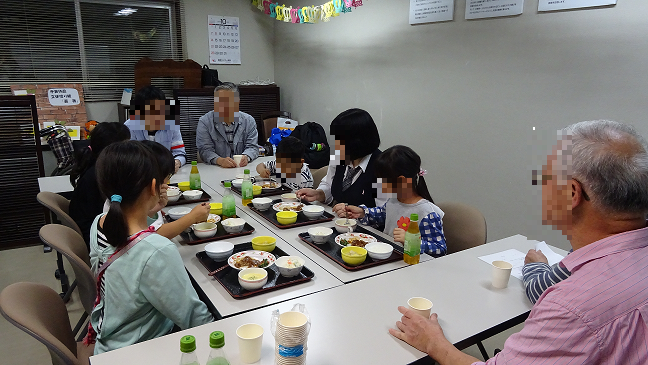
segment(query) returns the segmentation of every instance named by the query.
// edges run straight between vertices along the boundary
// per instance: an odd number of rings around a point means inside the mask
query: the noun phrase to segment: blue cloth
[[[292,132],[292,130],[287,129],[273,128],[271,131],[271,135],[269,139],[269,142],[274,145],[278,145],[281,140],[285,137],[289,136]]]

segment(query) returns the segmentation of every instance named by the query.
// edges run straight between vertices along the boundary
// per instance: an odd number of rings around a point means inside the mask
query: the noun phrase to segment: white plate
[[[248,256],[256,260],[261,261],[266,258],[269,262],[269,264],[262,268],[267,268],[273,265],[276,260],[275,256],[270,253],[263,251],[250,250],[246,251],[239,252],[233,255],[228,258],[228,262],[229,266],[237,270],[241,270],[248,267],[243,267],[237,268],[234,264],[236,260],[240,259],[246,256]]]
[[[353,233],[346,233],[338,235],[335,239],[335,243],[343,247],[347,247],[340,242],[344,239],[347,240],[350,238],[354,238],[361,239],[369,243],[373,242],[377,242],[376,238],[370,235],[362,233],[355,232]]]
[[[283,211],[284,208],[295,208],[301,205],[303,206],[303,204],[298,202],[281,202],[273,205],[273,209],[278,212]],[[290,211],[295,211],[295,210],[290,209],[292,210]],[[295,212],[298,212],[302,210],[300,210]]]
[[[221,218],[219,215],[213,214],[209,214],[207,220],[207,222],[213,223],[217,223],[220,222]]]
[[[274,181],[266,181],[268,180],[264,181],[254,182],[253,185],[260,186],[261,186],[263,191],[274,190],[281,188],[282,184],[278,182]],[[275,187],[265,187],[263,186],[267,184],[270,184]]]

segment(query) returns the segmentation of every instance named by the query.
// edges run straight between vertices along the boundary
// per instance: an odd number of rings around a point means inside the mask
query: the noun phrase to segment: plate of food
[[[351,246],[355,246],[364,248],[364,246],[368,244],[373,242],[377,242],[376,238],[370,235],[362,233],[355,232],[351,233],[346,233],[338,235],[335,239],[335,243],[343,247]]]
[[[273,265],[276,260],[275,256],[268,252],[262,251],[252,250],[239,252],[234,254],[228,258],[228,262],[229,266],[237,270],[241,270],[247,268],[266,268]]]
[[[212,223],[216,223],[220,222],[221,218],[219,215],[215,214],[209,214],[207,219],[206,222]]]
[[[278,212],[285,211],[293,211],[298,212],[302,211],[304,204],[297,202],[281,202],[273,205],[273,209]]]
[[[253,183],[253,185],[260,186],[261,186],[263,191],[273,190],[281,188],[282,184],[273,180],[264,180],[266,181],[261,181]]]

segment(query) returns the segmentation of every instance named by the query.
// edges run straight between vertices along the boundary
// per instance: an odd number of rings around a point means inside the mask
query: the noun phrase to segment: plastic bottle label
[[[414,234],[406,232],[404,242],[404,252],[408,255],[412,257],[416,256],[420,254],[421,241],[421,237],[420,233]]]

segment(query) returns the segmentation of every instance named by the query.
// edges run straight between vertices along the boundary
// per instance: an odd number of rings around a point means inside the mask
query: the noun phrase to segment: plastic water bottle
[[[186,335],[181,338],[180,345],[180,349],[182,353],[181,359],[180,361],[180,365],[200,365],[197,358],[195,351],[196,350],[195,337],[190,335]]]
[[[411,265],[418,264],[420,259],[421,239],[421,235],[419,229],[418,218],[418,214],[411,214],[410,219],[410,223],[408,229],[405,234],[404,245],[404,262]]]
[[[253,191],[252,184],[250,176],[250,170],[245,168],[244,172],[244,176],[241,188],[242,196],[242,202],[243,206],[246,206],[251,203],[251,202],[253,198]]]
[[[210,334],[210,343],[211,351],[207,361],[206,365],[230,365],[223,347],[225,343],[224,333],[220,331],[215,331]]]
[[[225,182],[225,192],[222,201],[222,212],[223,218],[231,218],[236,216],[235,199],[231,191],[231,182]]]
[[[192,161],[191,165],[192,165],[191,171],[190,174],[190,189],[193,190],[200,190],[201,188],[201,180],[199,172],[197,166],[197,161]]]

